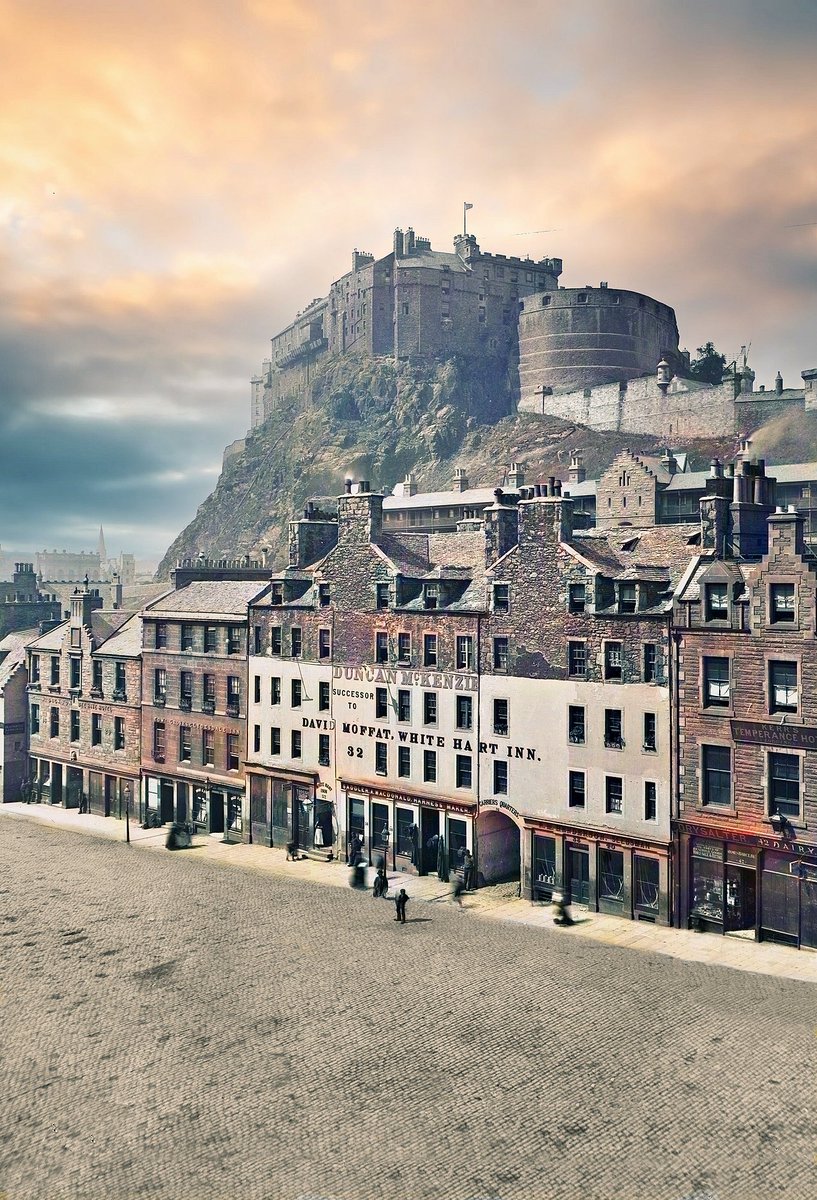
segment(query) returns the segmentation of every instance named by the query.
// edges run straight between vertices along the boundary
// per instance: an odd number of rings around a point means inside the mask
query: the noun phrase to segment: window
[[[281,606],[283,603],[283,583],[280,581],[273,581],[271,585],[270,602],[271,606]]]
[[[797,820],[800,816],[800,760],[798,756],[775,753],[770,753],[768,757],[769,791],[769,815],[777,815]]]
[[[436,782],[437,778],[437,755],[435,750],[424,750],[423,755],[423,782]]]
[[[30,723],[30,727],[31,735],[39,735],[40,731],[40,706],[37,704],[31,704]]]
[[[260,753],[261,739],[261,728],[260,724],[255,724],[253,728],[253,751],[256,755]]]
[[[241,626],[229,626],[228,631],[228,654],[241,654],[243,638],[242,636],[243,630]]]
[[[164,762],[166,746],[165,737],[165,723],[162,721],[155,721],[153,727],[153,757],[155,761]]]
[[[301,629],[294,626],[291,630],[290,640],[291,644],[291,657],[296,658],[302,656],[302,633]]]
[[[281,677],[271,677],[270,682],[270,705],[277,705],[281,703]]]
[[[409,778],[411,773],[410,748],[405,746],[400,746],[398,749],[398,777],[403,778]]]
[[[302,681],[299,679],[291,679],[291,707],[296,708],[301,706],[302,702]]]
[[[612,642],[605,642],[604,658],[605,670],[605,679],[622,679],[622,646],[621,642]]]
[[[271,654],[279,657],[282,653],[282,628],[279,626],[273,626],[270,631],[270,646]]]
[[[183,651],[194,650],[194,630],[191,624],[184,623],[181,627],[180,644]]]
[[[209,653],[217,652],[218,647],[218,630],[216,626],[206,626],[204,633],[204,652]]]
[[[703,657],[703,688],[704,692],[703,707],[729,707],[731,702],[730,693],[730,662],[728,658]]]
[[[471,788],[472,784],[472,761],[471,756],[458,754],[456,757],[455,769],[456,777],[456,787],[461,788]]]
[[[260,625],[253,625],[253,651],[254,655],[260,655],[262,652],[262,631]]]
[[[80,714],[78,711],[72,710],[70,714],[70,731],[69,736],[71,742],[76,742],[80,740]]]
[[[302,757],[302,735],[300,731],[295,730],[291,732],[291,757],[294,759]]]
[[[166,622],[158,622],[155,626],[155,648],[166,648],[167,644],[168,628]]]
[[[186,670],[180,671],[179,686],[180,708],[188,710],[192,709],[193,687],[193,672]]]
[[[456,666],[457,670],[462,670],[469,671],[473,670],[474,661],[473,648],[473,637],[470,635],[458,635],[456,639]]]
[[[468,730],[472,729],[473,723],[473,701],[471,696],[463,695],[456,696],[456,728],[462,730]]]
[[[424,635],[424,666],[437,666],[437,635],[432,633],[428,633]]]
[[[329,711],[330,707],[330,685],[328,681],[320,681],[318,695],[318,711]]]
[[[504,671],[508,670],[508,654],[509,640],[507,636],[493,638],[493,666],[495,670]]]
[[[330,766],[330,739],[328,734],[319,734],[318,761],[320,766]]]
[[[331,631],[327,628],[321,628],[319,631],[319,659],[329,658],[331,654]]]
[[[643,719],[643,750],[653,752],[657,751],[657,725],[656,714],[652,713],[645,713]]]
[[[204,729],[202,735],[202,759],[203,765],[211,767],[215,765],[215,737],[214,730],[210,729]]]
[[[31,655],[31,679],[32,683],[40,682],[40,655]]]
[[[495,760],[493,764],[493,791],[495,795],[506,795],[508,791],[508,765],[506,761],[500,760]]]
[[[50,680],[51,686],[58,686],[60,683],[60,660],[59,656],[51,656],[50,671]]]
[[[651,781],[645,781],[644,788],[644,820],[652,822],[657,821],[657,786],[655,782]]]
[[[387,743],[378,739],[375,743],[375,770],[376,774],[383,775],[387,775],[388,764]]]
[[[399,689],[397,695],[398,721],[407,722],[411,722],[411,692],[407,689]]]
[[[586,646],[584,642],[578,641],[568,641],[568,674],[572,677],[584,677],[586,674]]]
[[[385,610],[389,608],[390,604],[390,583],[378,583],[376,586],[376,607],[380,610]]]
[[[239,750],[239,735],[234,733],[228,733],[226,739],[227,771],[237,771],[240,765]]]
[[[586,586],[584,582],[569,584],[569,612],[579,614],[585,612],[586,600]]]
[[[568,721],[569,741],[576,744],[584,744],[586,739],[586,729],[585,708],[582,706],[570,705],[568,712]]]
[[[624,855],[622,851],[602,849],[599,856],[599,899],[622,902],[624,894]]]
[[[386,688],[378,686],[375,690],[375,715],[376,719],[388,719],[388,693]]]
[[[436,692],[423,692],[423,723],[426,725],[436,725],[437,721],[437,702],[438,698]]]
[[[583,771],[569,771],[569,786],[568,801],[570,808],[585,807],[585,775]]]
[[[623,805],[623,780],[619,777],[613,777],[607,776],[605,779],[605,811],[609,814],[621,814]]]
[[[423,587],[423,594],[424,608],[428,610],[437,608],[439,604],[439,586],[436,584],[425,584]]]
[[[191,726],[187,725],[180,725],[179,730],[179,761],[188,763],[192,761],[192,733]]]
[[[714,583],[705,585],[704,589],[705,595],[705,619],[709,621],[714,620],[728,620],[728,592],[726,583]]]
[[[622,710],[605,709],[605,729],[604,740],[605,746],[620,749],[624,746],[622,727]]]
[[[318,588],[318,598],[320,607],[328,607],[331,601],[331,586],[327,583],[319,583]]]
[[[116,661],[114,667],[114,688],[115,692],[114,699],[127,700],[126,691],[126,666],[124,662]],[[100,689],[101,687],[101,670],[100,672]]]
[[[411,638],[409,633],[402,632],[398,634],[398,662],[406,664],[411,662]]]
[[[79,690],[81,686],[81,659],[73,656],[70,659],[70,666],[69,685],[71,689]]]
[[[731,805],[731,752],[729,747],[721,746],[703,745],[702,750],[702,801],[703,805],[726,806]]]
[[[239,677],[228,676],[226,697],[227,705],[227,714],[237,716],[240,710],[241,698],[240,681]]]
[[[53,706],[50,711],[50,738],[59,738],[59,709]]]
[[[799,703],[798,672],[798,662],[771,661],[769,665],[769,684],[770,712],[797,713]]]
[[[795,619],[795,583],[776,583],[770,585],[770,622],[775,623],[792,623]]]
[[[125,722],[123,717],[114,717],[114,750],[124,750],[126,746],[125,735]]]
[[[280,755],[281,751],[281,730],[277,727],[271,727],[270,734],[270,754],[274,756]]]
[[[261,679],[260,675],[254,675],[253,699],[255,704],[259,704],[261,699]]]
[[[498,735],[503,736],[508,736],[509,732],[509,703],[507,699],[494,699],[493,704],[493,732]]]
[[[644,682],[654,682],[657,677],[657,648],[655,644],[644,644],[643,651],[643,674]]]
[[[376,633],[375,648],[375,661],[378,663],[388,663],[388,634],[384,631],[380,631]]]
[[[620,613],[635,613],[637,608],[637,598],[636,585],[633,583],[620,583],[618,587],[618,608]]]
[[[158,668],[154,670],[154,702],[165,703],[167,690],[167,671],[163,668]]]
[[[510,610],[509,584],[495,583],[493,586],[493,609],[494,613],[507,614]]]

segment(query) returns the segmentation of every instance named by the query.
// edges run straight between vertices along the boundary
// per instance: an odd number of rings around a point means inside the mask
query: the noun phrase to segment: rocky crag
[[[656,437],[599,433],[553,417],[510,413],[513,403],[512,382],[498,371],[495,378],[457,358],[440,363],[420,365],[384,359],[341,360],[329,365],[315,378],[304,403],[283,405],[249,435],[242,450],[227,456],[216,487],[166,553],[156,575],[165,579],[178,559],[204,555],[240,555],[267,550],[271,563],[279,563],[286,552],[287,523],[309,498],[334,498],[343,491],[345,477],[364,478],[388,492],[412,470],[421,491],[450,488],[456,465],[464,468],[472,486],[498,485],[512,461],[522,464],[528,481],[554,474],[564,478],[571,449],[582,447],[588,477],[597,476],[624,446],[643,453],[657,453],[663,444]],[[773,461],[807,461],[817,450],[817,415],[801,413],[763,428],[754,437],[753,449]],[[731,459],[738,447],[732,434],[716,439],[684,440],[695,470],[706,467],[714,455]]]

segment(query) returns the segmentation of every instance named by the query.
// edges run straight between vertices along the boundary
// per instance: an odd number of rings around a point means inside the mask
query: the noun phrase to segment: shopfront
[[[338,826],[335,807],[329,787],[318,783],[318,775],[313,772],[274,772],[254,766],[248,773],[250,835],[253,842],[260,845],[284,847],[293,844],[302,851],[316,850],[336,853]]]
[[[340,784],[345,800],[345,828],[344,853],[347,859],[352,845],[359,839],[370,864],[376,864],[382,857],[390,870],[420,875],[457,871],[462,867],[465,850],[473,850],[473,827],[476,805],[466,805],[412,793],[367,785],[363,787],[341,779]]]
[[[530,899],[549,902],[557,892],[566,896],[573,906],[639,920],[663,924],[669,924],[670,866],[669,847],[639,842],[635,839],[608,841],[598,835],[553,827],[540,824],[526,827],[524,839],[528,853],[523,857],[523,896]]]
[[[756,940],[776,941],[799,947],[817,948],[817,847],[794,841],[731,832],[727,838],[712,836],[713,830],[685,827],[681,830],[681,926],[724,935],[746,936]]]

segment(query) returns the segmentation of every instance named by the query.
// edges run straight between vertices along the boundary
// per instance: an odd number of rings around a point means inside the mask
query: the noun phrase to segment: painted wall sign
[[[730,719],[732,737],[736,742],[751,743],[817,751],[817,728],[813,727],[781,725],[770,722],[750,721]]]
[[[723,836],[731,842],[735,842],[758,846],[765,849],[770,849],[805,855],[814,855],[816,845],[790,840],[759,835],[741,833],[731,830],[723,830]],[[680,831],[685,834],[704,834],[711,837],[714,831],[711,827],[701,826],[689,823],[679,823]]]
[[[498,800],[491,799],[480,801],[479,806],[480,810],[485,809],[499,809],[507,811],[517,818],[521,819],[518,811],[514,807],[504,800]]]
[[[404,687],[416,686],[438,690],[448,690],[477,692],[477,676],[470,674],[437,672],[383,667],[343,667],[337,666],[332,669],[334,681],[359,682],[374,684],[394,684]],[[336,694],[342,694],[336,690]]]

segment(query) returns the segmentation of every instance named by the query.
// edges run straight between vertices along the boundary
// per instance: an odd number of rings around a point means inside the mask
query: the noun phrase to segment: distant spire
[[[100,524],[98,540],[97,551],[101,562],[107,561],[107,554],[105,544],[103,529]]]

